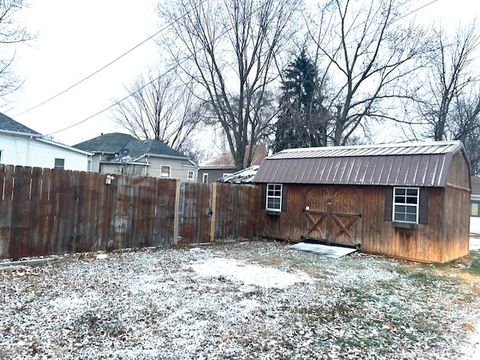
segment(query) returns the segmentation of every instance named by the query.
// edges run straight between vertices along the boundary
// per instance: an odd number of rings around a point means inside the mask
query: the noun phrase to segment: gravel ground
[[[470,359],[478,355],[480,312],[480,254],[476,250],[469,259],[442,266],[422,265],[356,253],[338,260],[289,250],[285,244],[259,241],[176,249],[148,250],[104,255],[93,254],[67,256],[43,266],[0,270],[0,359],[95,359],[102,358],[125,359],[259,359],[411,359]]]

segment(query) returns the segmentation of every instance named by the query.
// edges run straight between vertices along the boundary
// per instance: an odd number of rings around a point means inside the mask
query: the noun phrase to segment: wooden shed
[[[456,141],[448,142],[413,143],[359,146],[291,149],[280,152],[264,159],[254,181],[264,187],[262,206],[265,212],[265,226],[263,235],[295,242],[310,239],[356,247],[361,251],[425,262],[447,262],[469,254],[469,226],[470,186],[469,165],[462,143]]]

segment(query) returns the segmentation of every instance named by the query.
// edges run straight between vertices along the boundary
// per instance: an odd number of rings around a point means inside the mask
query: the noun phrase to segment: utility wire
[[[82,124],[99,115],[106,111],[111,109],[142,90],[170,72],[174,70],[181,64],[192,58],[192,54],[182,60],[178,63],[171,67],[160,75],[154,79],[144,85],[135,91],[130,93],[121,99],[116,101],[112,104],[104,109],[100,110],[84,119],[78,122],[72,124],[66,127],[47,134],[49,136],[65,131]],[[433,0],[425,4],[420,7],[415,9],[401,17],[402,19],[438,1],[439,0]],[[220,38],[233,28],[232,25],[213,40],[216,40]],[[250,17],[259,10],[262,8],[260,7],[253,11]],[[183,17],[187,15],[187,14],[193,10],[193,9],[181,16]],[[180,18],[174,20],[171,24],[177,22]],[[204,0],[202,3],[206,1]]]
[[[186,16],[204,3],[207,0],[202,0],[196,7],[191,9],[163,27],[134,46],[115,58],[99,68],[93,72],[74,83],[63,90],[55,94],[35,105],[15,115],[14,117],[18,117],[23,115],[49,102],[66,93],[94,76],[112,65],[121,59],[146,43]]]
[[[70,129],[84,123],[93,118],[111,109],[124,101],[130,97],[138,93],[142,90],[170,72],[178,68],[178,66],[191,59],[193,55],[192,54],[176,63],[175,65],[169,68],[160,75],[124,97],[103,109],[98,111],[95,113],[82,120],[72,124],[66,127],[47,134],[47,137]],[[219,39],[233,29],[234,25],[226,29],[212,40],[215,41]],[[262,7],[260,6],[252,12],[248,18],[244,19],[243,22],[247,22],[255,13],[259,11]],[[199,49],[194,49],[193,53],[195,53]]]

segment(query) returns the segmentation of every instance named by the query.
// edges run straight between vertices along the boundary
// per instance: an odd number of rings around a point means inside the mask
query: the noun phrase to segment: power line
[[[130,93],[121,99],[116,101],[112,104],[105,108],[93,114],[82,120],[72,124],[66,127],[47,134],[47,136],[53,135],[70,129],[84,123],[108,110],[112,109],[114,107],[142,90],[170,72],[173,71],[180,65],[192,58],[193,54],[181,60],[176,64],[165,71],[160,75],[147,83],[141,87]],[[227,32],[231,30],[234,26],[233,25],[214,38],[214,41],[219,39],[224,36]],[[259,11],[262,7],[260,6],[252,12],[248,18],[244,19],[244,22],[248,21],[255,13]],[[199,49],[194,49],[194,53]]]
[[[130,97],[136,94],[142,90],[170,72],[174,70],[181,64],[192,58],[192,54],[182,60],[178,63],[167,70],[157,77],[136,90],[136,91],[130,93],[121,99],[116,101],[112,104],[105,108],[97,112],[78,122],[72,124],[66,127],[47,134],[47,136],[53,135],[70,129],[86,122],[121,103]],[[438,1],[439,0],[433,0],[419,7],[402,16],[399,20],[404,18]],[[215,41],[224,35],[234,27],[232,26],[228,28],[222,33],[214,39]],[[252,12],[251,16],[262,8],[260,7]],[[181,18],[177,18],[171,23],[172,25]],[[193,9],[181,16],[186,16],[186,15],[193,10]],[[198,6],[202,5],[200,3]],[[204,0],[202,3],[206,1]]]
[[[70,129],[88,121],[89,120],[103,113],[104,112],[109,110],[139,92],[159,79],[175,69],[177,65],[171,67],[160,75],[154,79],[145,84],[133,92],[130,93],[124,97],[105,108],[97,112],[78,122],[72,124],[66,127],[47,134],[47,137]],[[182,63],[189,59],[187,58],[180,62]]]
[[[186,16],[198,7],[203,4],[206,0],[202,0],[196,7],[191,9],[163,27],[134,46],[115,58],[99,68],[93,72],[74,83],[63,90],[55,94],[35,105],[15,115],[14,117],[18,117],[23,115],[45,104],[66,93],[107,68],[115,63],[138,48],[143,45],[174,24]]]
[[[408,16],[425,8],[429,6],[438,1],[439,0],[433,0],[423,5],[418,8],[415,9],[404,15],[399,19],[398,20],[402,19]]]

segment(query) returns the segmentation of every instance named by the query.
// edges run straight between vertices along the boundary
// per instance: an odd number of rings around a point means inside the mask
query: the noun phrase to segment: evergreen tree
[[[276,152],[289,148],[322,146],[326,146],[327,140],[328,113],[322,104],[323,99],[318,82],[318,72],[316,66],[308,57],[304,49],[300,54],[293,62],[289,64],[284,74],[284,80],[282,84],[282,95],[280,99],[278,118],[276,124],[275,138],[273,146],[273,150]]]

